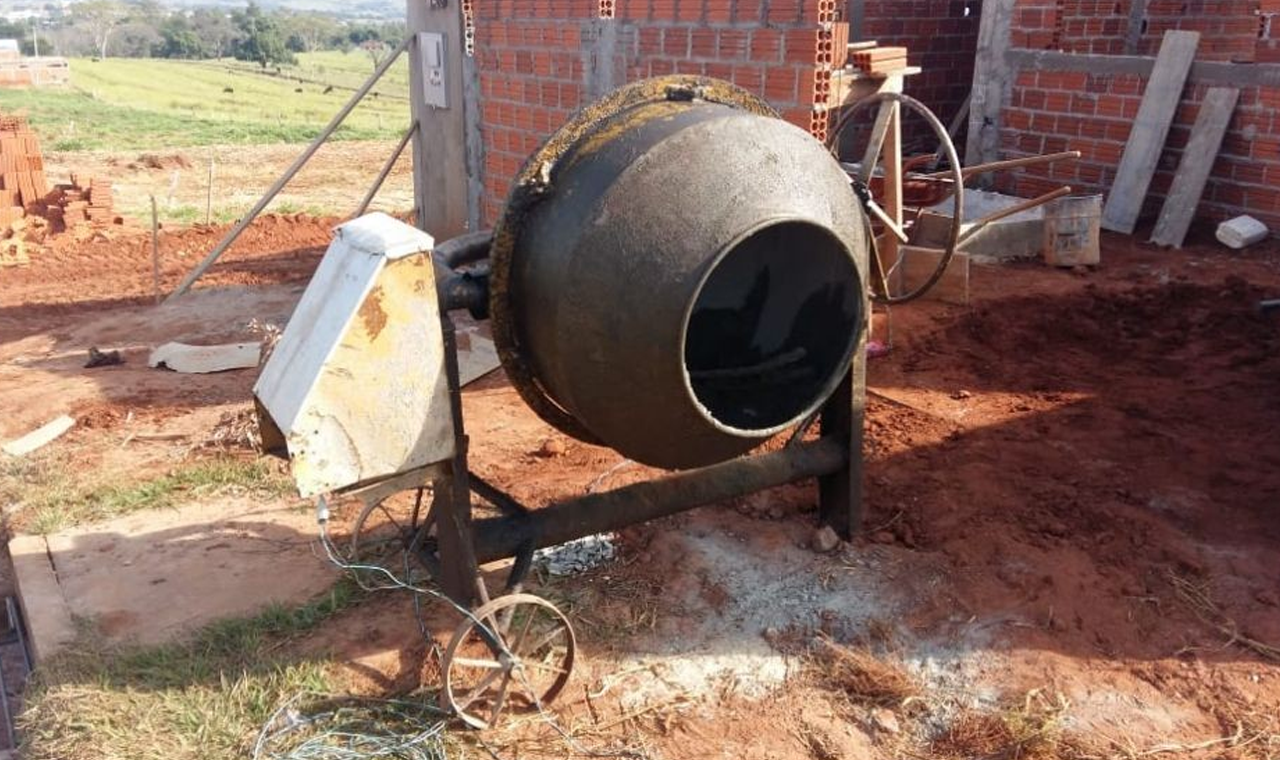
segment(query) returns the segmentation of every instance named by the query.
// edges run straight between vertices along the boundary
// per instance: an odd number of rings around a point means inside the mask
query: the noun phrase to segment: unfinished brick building
[[[1144,214],[1156,214],[1168,190],[1207,88],[1218,84],[1240,88],[1240,97],[1199,207],[1201,217],[1217,220],[1248,212],[1275,229],[1280,226],[1280,84],[1280,0],[1003,0],[1011,11],[990,29],[992,56],[981,66],[995,83],[976,104],[965,163],[1070,149],[1081,150],[1084,159],[1004,176],[1002,189],[1029,196],[1066,183],[1083,191],[1106,193],[1111,188],[1162,38],[1167,30],[1197,31],[1201,36],[1186,89],[1145,203]]]
[[[753,0],[470,0],[462,6],[479,81],[479,128],[483,145],[481,222],[492,224],[521,162],[579,106],[630,80],[672,73],[700,74],[729,80],[763,97],[792,122],[822,136],[827,126],[826,88],[835,59],[830,26],[837,19],[849,22],[851,38],[909,47],[911,64],[923,66],[925,72],[908,80],[908,91],[950,120],[970,90],[981,0]]]

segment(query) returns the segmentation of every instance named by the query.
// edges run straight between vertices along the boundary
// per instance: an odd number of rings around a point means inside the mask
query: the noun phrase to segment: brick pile
[[[883,47],[877,46],[853,52],[850,57],[852,65],[864,73],[872,75],[892,73],[907,68],[907,47]]]
[[[111,181],[94,178],[83,182],[76,174],[72,174],[70,184],[58,184],[43,203],[42,215],[46,217],[57,231],[65,230],[74,231],[84,226],[102,226],[113,223],[115,219],[113,207]]]
[[[39,203],[48,192],[42,157],[38,140],[24,117],[16,116],[0,116],[0,229],[6,228],[26,216],[26,207]]]
[[[484,145],[482,221],[494,222],[519,166],[573,111],[601,94],[600,86],[618,86],[637,79],[678,73],[703,75],[728,80],[764,98],[789,121],[824,139],[830,121],[826,108],[832,69],[842,65],[846,32],[839,24],[845,3],[834,0],[466,0],[474,26],[474,54],[480,81],[480,119]],[[926,65],[926,73],[907,82],[907,89],[949,119],[968,93],[972,72],[980,3],[976,0],[866,0],[861,29],[853,27],[851,37],[910,47],[914,63]],[[940,65],[938,74],[928,73],[931,65]]]
[[[1012,86],[1001,113],[1000,154],[1002,158],[1079,149],[1084,156],[1077,162],[1062,162],[1000,177],[1002,190],[1030,197],[1066,183],[1081,192],[1109,192],[1146,87],[1146,77],[1130,73],[1098,74],[1082,60],[1078,68],[1055,66],[1055,70],[1014,70]],[[1247,212],[1275,230],[1280,228],[1280,87],[1260,77],[1252,84],[1242,76],[1240,98],[1199,206],[1199,216],[1215,222]],[[1252,67],[1273,66],[1280,61],[1280,0],[1201,0],[1187,13],[1182,2],[1150,0],[1141,21],[1135,54],[1154,56],[1167,29],[1200,31],[1197,61],[1252,62]],[[1131,4],[1126,0],[1017,0],[1010,38],[1011,48],[1099,54],[1124,53]],[[1167,193],[1209,83],[1195,80],[1194,73],[1186,88],[1144,207],[1144,215],[1156,215]]]

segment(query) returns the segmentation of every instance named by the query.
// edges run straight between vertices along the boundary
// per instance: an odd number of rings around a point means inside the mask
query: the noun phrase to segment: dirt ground
[[[1097,272],[1052,271],[1036,263],[976,267],[970,308],[923,303],[893,309],[892,351],[869,365],[864,535],[828,555],[808,548],[816,523],[813,484],[792,486],[625,531],[620,560],[572,579],[545,578],[537,589],[571,610],[586,664],[556,708],[589,747],[640,740],[658,757],[794,758],[935,757],[1280,757],[1280,440],[1280,323],[1255,312],[1258,299],[1280,295],[1280,248],[1271,243],[1240,255],[1202,241],[1169,253],[1108,234]],[[119,449],[120,426],[142,418],[153,432],[212,425],[218,411],[248,406],[252,372],[185,380],[149,378],[129,352],[130,367],[83,371],[74,360],[94,340],[103,348],[131,345],[128,333],[97,334],[92,325],[108,318],[153,319],[147,240],[126,237],[52,249],[28,267],[0,272],[0,437],[12,437],[63,411],[91,419],[56,444],[85,452],[85,466],[163,466],[163,459]],[[465,404],[476,470],[532,505],[650,475],[611,452],[571,441],[541,424],[496,372],[466,389]],[[341,615],[295,646],[345,661],[358,688],[406,692],[431,674],[409,601],[391,594]],[[316,264],[334,219],[265,218],[204,282],[211,305],[220,286],[261,293],[277,319]],[[873,653],[905,677],[903,690],[871,694],[825,653],[824,638]],[[171,286],[220,231],[193,229],[164,235],[164,281]],[[495,738],[519,756],[566,756],[577,752],[527,721]],[[258,307],[249,302],[224,317],[227,337],[245,332]],[[48,394],[28,370],[41,362],[59,391]],[[428,621],[441,637],[456,620],[434,610]],[[1035,724],[1021,739],[1012,727]]]
[[[229,222],[244,214],[305,149],[301,144],[207,146],[152,153],[95,151],[51,152],[45,155],[50,182],[67,182],[73,172],[83,177],[106,177],[112,179],[115,210],[143,224],[150,224],[150,196],[156,196],[161,221],[203,222],[210,197],[209,163],[213,162],[211,221]],[[274,201],[271,209],[339,214],[354,212],[395,147],[395,141],[344,141],[324,144]],[[411,152],[405,151],[386,180],[372,208],[377,209],[412,208]]]

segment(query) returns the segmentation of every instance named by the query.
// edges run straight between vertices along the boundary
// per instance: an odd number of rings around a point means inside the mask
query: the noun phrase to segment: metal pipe
[[[405,148],[413,136],[418,126],[416,119],[405,132],[397,146],[384,165],[356,211],[351,217],[355,218],[364,215],[402,154]]]
[[[538,547],[560,544],[576,538],[619,529],[623,527],[804,479],[833,474],[847,466],[849,454],[847,443],[833,436],[810,443],[673,474],[660,479],[638,483],[601,493],[590,494],[518,515],[475,520],[472,526],[477,560],[482,563],[515,556],[520,548],[531,541]]]
[[[185,293],[234,242],[337,129],[349,114],[368,93],[390,67],[407,48],[410,38],[406,39],[380,64],[370,77],[335,116],[309,146],[268,190],[258,202],[219,243],[187,276],[173,293],[165,300],[166,304]]]

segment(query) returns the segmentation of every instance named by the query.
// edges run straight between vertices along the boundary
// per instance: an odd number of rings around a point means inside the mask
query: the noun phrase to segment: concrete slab
[[[258,367],[261,355],[261,343],[255,342],[206,346],[185,344],[176,342],[169,342],[157,347],[151,354],[147,364],[153,368],[163,366],[180,373],[193,374],[202,374]]]
[[[1039,207],[1011,215],[990,224],[964,244],[963,249],[980,262],[984,260],[1003,261],[1025,258],[1038,258],[1042,254],[1044,221],[1043,210]],[[912,229],[912,244],[928,247],[941,246],[949,233],[953,209],[949,199],[927,210]],[[995,192],[966,189],[964,196],[963,230],[969,229],[975,221],[994,212],[1018,204],[1026,199]]]
[[[337,571],[312,547],[317,534],[312,511],[293,502],[262,505],[243,498],[225,498],[172,510],[148,511],[47,536],[15,539],[27,560],[20,563],[18,551],[13,551],[20,594],[27,612],[33,645],[43,658],[66,642],[71,612],[90,621],[109,642],[160,643],[217,620],[254,614],[272,603],[298,604],[324,591],[337,579]],[[59,598],[67,611],[64,617],[43,610],[44,604],[54,608]],[[42,553],[45,557],[43,569],[34,559]]]

